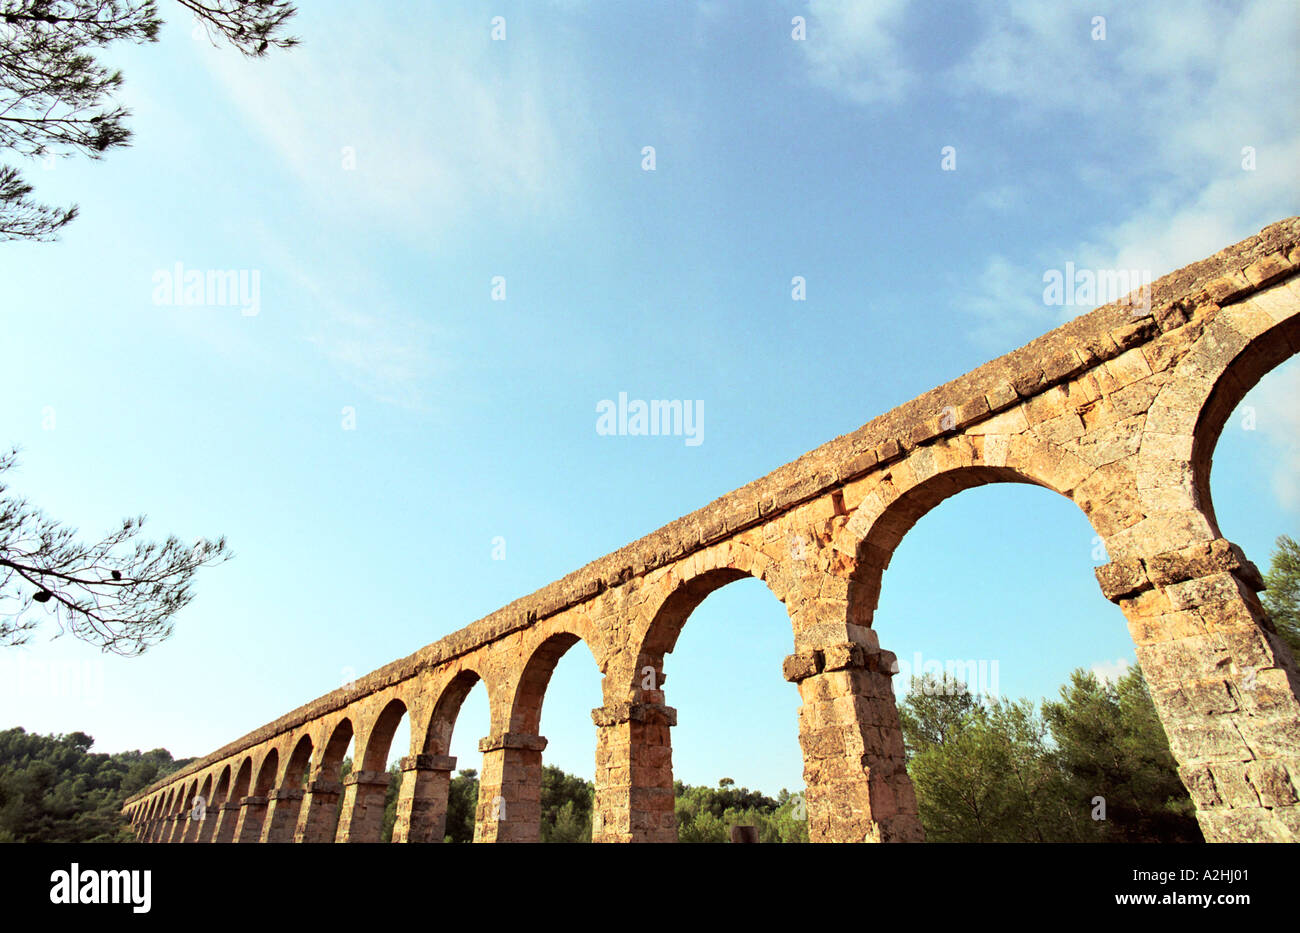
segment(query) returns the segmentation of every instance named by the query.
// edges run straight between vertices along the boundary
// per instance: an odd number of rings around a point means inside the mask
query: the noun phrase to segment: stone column
[[[335,841],[339,800],[343,786],[338,782],[323,780],[312,780],[307,785],[300,808],[298,822],[294,832],[294,841],[301,843],[331,843]]]
[[[799,713],[800,742],[803,753],[810,842],[924,842],[914,792],[907,773],[902,733],[891,682],[897,664],[892,652],[879,650],[876,632],[864,628],[866,643],[833,644],[820,649],[806,649],[786,658],[782,671],[787,680],[797,683],[802,701]]]
[[[474,842],[535,842],[540,840],[541,809],[540,804],[542,753],[548,742],[541,736],[504,732],[486,737],[479,742],[479,749],[484,755],[478,804],[477,803]]]
[[[215,843],[230,843],[234,841],[236,829],[240,818],[241,808],[239,804],[228,800],[219,806],[211,839]]]
[[[183,827],[181,832],[180,841],[184,843],[193,843],[198,841],[198,836],[202,829],[203,821],[194,817],[191,810],[182,815],[183,823]]]
[[[402,779],[391,842],[413,842],[442,843],[445,836],[450,780],[457,761],[454,757],[423,754],[401,758]]]
[[[157,817],[149,819],[146,825],[144,837],[144,841],[148,843],[157,843],[160,838],[162,819]]]
[[[260,841],[262,828],[267,810],[268,798],[264,796],[244,796],[239,803],[239,816],[234,835],[234,841],[238,843],[254,843]]]
[[[1255,594],[1264,587],[1258,571],[1237,546],[1222,538],[1155,555],[1117,560],[1096,570],[1104,594],[1124,610],[1140,664],[1183,782],[1197,807],[1197,818],[1207,842],[1279,841],[1300,842],[1300,678],[1292,652],[1280,638]]]
[[[677,838],[674,804],[670,728],[677,723],[676,710],[663,704],[664,694],[659,690],[638,690],[636,700],[597,708],[592,711],[593,720],[598,727],[592,831],[593,842],[675,842]]]
[[[168,843],[179,842],[181,833],[183,832],[183,826],[184,814],[172,813],[166,819],[164,841]]]
[[[354,771],[343,778],[344,798],[340,814],[336,841],[343,843],[352,842],[381,842],[386,792],[391,778],[386,771]]]
[[[282,843],[293,842],[304,792],[301,788],[286,788],[282,787],[271,790],[267,814],[261,836],[261,842]]]

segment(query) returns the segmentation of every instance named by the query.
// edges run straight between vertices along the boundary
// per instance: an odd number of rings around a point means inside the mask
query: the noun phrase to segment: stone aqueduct
[[[1102,590],[1123,611],[1181,774],[1209,841],[1300,841],[1300,673],[1261,607],[1259,570],[1218,531],[1208,478],[1216,441],[1234,407],[1265,373],[1300,350],[1300,218],[1292,218],[1154,283],[1145,309],[1119,302],[1101,307],[800,457],[772,473],[408,656],[294,711],[170,775],[127,801],[123,812],[146,841],[379,841],[391,740],[402,715],[410,716],[411,745],[404,758],[393,841],[441,841],[451,772],[449,744],[461,702],[480,679],[487,686],[492,732],[478,744],[483,756],[475,841],[526,841],[539,839],[543,698],[553,669],[563,653],[582,641],[602,672],[603,705],[592,712],[597,728],[594,841],[675,841],[670,734],[676,711],[666,703],[662,666],[690,613],[713,590],[745,576],[761,579],[788,609],[794,637],[783,675],[797,685],[809,832],[814,841],[915,841],[923,838],[905,760],[891,677],[894,656],[880,645],[871,625],[884,570],[901,538],[929,508],[968,487],[995,482],[1035,483],[1072,499],[1104,542],[1110,562],[1095,570]],[[342,758],[353,740],[357,769],[340,780]],[[207,800],[207,819],[194,819],[196,794]]]

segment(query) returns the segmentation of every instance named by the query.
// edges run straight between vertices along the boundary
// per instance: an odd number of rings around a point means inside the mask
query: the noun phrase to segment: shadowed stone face
[[[376,841],[380,838],[389,747],[398,719],[410,715],[411,745],[404,753],[394,839],[438,842],[445,828],[452,730],[464,696],[481,679],[487,687],[493,724],[479,745],[484,755],[475,836],[480,842],[538,839],[543,738],[537,734],[547,685],[558,658],[581,640],[603,670],[603,705],[592,712],[597,734],[593,835],[596,842],[674,840],[671,730],[677,719],[664,691],[663,660],[694,608],[715,589],[748,575],[763,581],[788,608],[794,647],[781,672],[798,687],[809,837],[816,841],[922,841],[890,679],[899,667],[871,628],[884,569],[905,533],[937,503],[971,486],[992,482],[1034,483],[1069,497],[1087,515],[1110,559],[1095,572],[1103,593],[1123,611],[1174,756],[1208,841],[1300,841],[1300,673],[1256,598],[1263,581],[1246,554],[1220,535],[1208,491],[1214,444],[1234,407],[1263,375],[1300,349],[1300,218],[1293,218],[1153,283],[1140,309],[1122,301],[1098,308],[838,439],[451,635],[278,719],[132,797],[124,809],[147,841]],[[355,733],[357,770],[341,780],[341,760]],[[194,792],[214,788],[203,820],[194,819]]]

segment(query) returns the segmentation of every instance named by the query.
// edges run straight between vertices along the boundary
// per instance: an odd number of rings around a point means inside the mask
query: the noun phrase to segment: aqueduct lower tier
[[[1294,217],[1154,283],[1146,309],[1121,302],[1097,308],[1016,350],[873,420],[705,507],[392,664],[292,712],[189,765],[126,801],[125,813],[147,841],[369,841],[380,839],[389,746],[400,718],[410,716],[411,744],[403,768],[394,841],[441,841],[451,772],[450,737],[462,700],[480,679],[488,689],[492,732],[478,744],[484,756],[474,838],[481,841],[536,840],[539,835],[543,697],[553,668],[565,651],[583,641],[602,672],[603,705],[592,712],[597,734],[593,836],[596,841],[675,841],[670,735],[676,712],[666,704],[662,666],[690,612],[713,590],[743,576],[759,578],[787,606],[794,647],[782,668],[801,696],[799,721],[810,837],[815,841],[910,841],[924,838],[907,772],[891,677],[895,665],[871,628],[883,571],[908,528],[938,502],[968,487],[991,482],[1033,483],[1067,496],[1086,514],[1110,557],[1095,573],[1105,595],[1122,609],[1182,777],[1209,841],[1300,841],[1300,674],[1256,597],[1263,585],[1256,567],[1219,532],[1209,493],[1210,458],[1227,417],[1257,380],[1300,348],[1300,220]],[[353,741],[357,768],[340,781],[342,757]],[[197,795],[207,801],[207,818],[195,819]]]

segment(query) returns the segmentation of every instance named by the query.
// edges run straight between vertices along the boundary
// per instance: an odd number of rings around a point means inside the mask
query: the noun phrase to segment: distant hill
[[[114,754],[92,753],[93,738],[80,731],[65,735],[32,735],[20,727],[0,732],[0,842],[131,842],[135,837],[120,811],[127,797],[194,759],[175,760],[167,750],[129,751]]]

